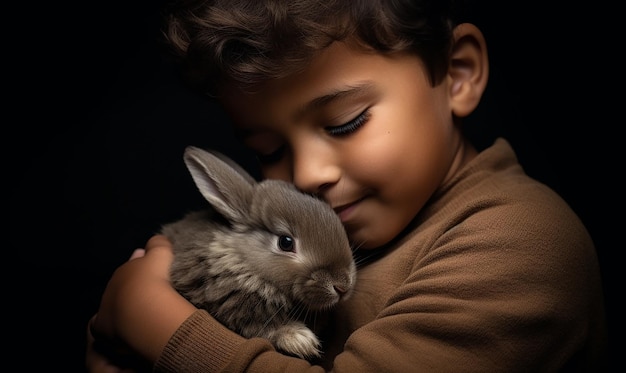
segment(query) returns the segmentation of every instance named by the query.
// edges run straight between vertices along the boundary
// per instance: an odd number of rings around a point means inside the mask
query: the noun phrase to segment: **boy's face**
[[[335,43],[313,60],[312,64],[301,74],[265,83],[254,95],[228,89],[222,103],[231,116],[243,142],[257,153],[264,177],[290,181],[303,191],[319,195],[335,209],[344,224],[353,244],[366,249],[375,248],[388,242],[398,235],[416,215],[440,184],[463,164],[462,137],[458,128],[453,124],[449,93],[450,87],[449,79],[435,87],[431,87],[424,67],[418,57],[404,54],[391,58],[354,49],[343,43]]]

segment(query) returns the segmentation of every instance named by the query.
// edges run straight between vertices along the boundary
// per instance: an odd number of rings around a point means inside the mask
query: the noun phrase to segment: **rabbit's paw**
[[[320,357],[320,342],[316,335],[307,327],[300,323],[293,323],[291,324],[283,325],[276,331],[271,339],[275,347],[279,350],[291,355],[297,356],[304,359],[310,359],[316,357]]]

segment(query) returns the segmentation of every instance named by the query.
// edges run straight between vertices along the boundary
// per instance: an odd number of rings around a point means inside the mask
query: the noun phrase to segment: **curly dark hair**
[[[261,82],[290,75],[304,69],[318,52],[336,41],[353,41],[363,48],[381,53],[408,52],[419,55],[428,70],[430,81],[434,85],[441,81],[447,69],[452,40],[452,31],[457,21],[456,17],[457,3],[452,0],[175,0],[166,9],[164,36],[174,55],[181,61],[185,78],[192,86],[209,95],[216,95],[223,83],[235,84],[242,89],[248,89]]]

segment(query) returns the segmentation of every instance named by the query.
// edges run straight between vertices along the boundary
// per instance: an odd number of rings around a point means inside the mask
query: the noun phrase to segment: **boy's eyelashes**
[[[335,136],[341,136],[349,134],[357,130],[369,120],[370,116],[369,108],[367,108],[357,116],[357,117],[342,125],[336,126],[328,126],[324,128],[330,135]]]

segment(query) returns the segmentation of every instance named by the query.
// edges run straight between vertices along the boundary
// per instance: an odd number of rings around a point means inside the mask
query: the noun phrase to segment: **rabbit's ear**
[[[237,163],[230,158],[223,154],[217,151],[210,151],[210,155],[211,154],[220,159],[229,165],[233,169],[246,179],[247,179],[250,184],[256,184],[257,182],[246,170]]]
[[[212,153],[196,147],[188,146],[185,150],[184,161],[198,189],[205,198],[214,208],[228,219],[234,220],[247,216],[247,211],[256,182],[254,178],[232,160],[219,153]]]

